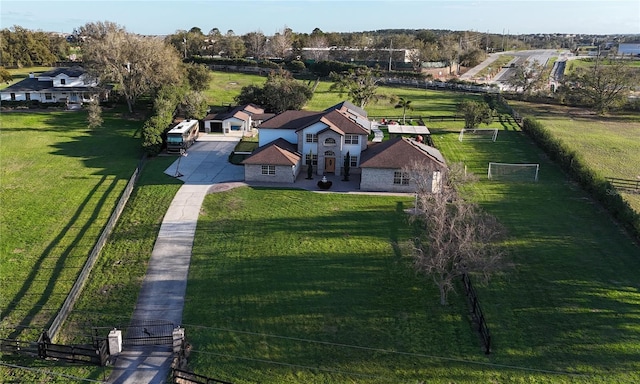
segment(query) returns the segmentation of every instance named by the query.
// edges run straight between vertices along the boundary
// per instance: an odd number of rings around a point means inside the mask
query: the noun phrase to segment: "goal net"
[[[505,181],[538,181],[539,164],[523,164],[501,163],[490,162],[488,168],[488,180]]]
[[[498,133],[498,129],[461,129],[459,136],[459,141],[461,142],[465,140],[468,141],[472,140],[473,141],[490,141],[495,142],[497,138]]]

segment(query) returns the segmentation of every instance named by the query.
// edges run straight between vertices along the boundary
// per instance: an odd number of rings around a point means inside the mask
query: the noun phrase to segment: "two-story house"
[[[70,104],[79,104],[83,102],[88,102],[97,97],[101,100],[107,99],[110,88],[106,87],[99,87],[96,81],[89,78],[82,67],[78,66],[67,68],[57,68],[43,73],[38,76],[31,74],[27,78],[0,91],[0,97],[2,101],[38,101],[42,103],[58,103],[62,102]]]
[[[403,167],[418,163],[423,163],[434,169],[443,169],[446,165],[443,157],[437,149],[408,138],[397,138],[369,146],[368,138],[372,124],[367,118],[366,113],[347,101],[320,112],[306,111],[285,111],[262,123],[259,127],[259,146],[250,157],[244,160],[245,180],[251,182],[294,183],[302,170],[307,170],[310,165],[315,175],[343,175],[345,162],[349,162],[349,174],[360,176],[360,189],[370,191],[412,192],[416,189]],[[432,190],[437,193],[439,182],[438,178],[439,172],[434,172]]]
[[[333,174],[339,175],[343,174],[344,162],[349,160],[350,168],[357,169],[361,158],[361,154],[367,147],[367,139],[369,132],[365,127],[357,122],[350,113],[345,102],[321,112],[307,111],[285,111],[263,122],[259,127],[259,150],[243,162],[245,166],[245,179],[249,181],[280,181],[276,166],[283,167],[285,164],[277,164],[279,155],[270,160],[275,164],[267,164],[269,158],[265,158],[266,153],[280,154],[284,151],[291,150],[291,155],[286,157],[290,159],[299,158],[299,164],[289,164],[289,170],[282,169],[284,181],[296,178],[301,169],[305,169],[311,164],[316,175]],[[284,140],[293,146],[286,149],[278,139]],[[279,151],[270,150],[265,151],[268,146],[275,146]]]

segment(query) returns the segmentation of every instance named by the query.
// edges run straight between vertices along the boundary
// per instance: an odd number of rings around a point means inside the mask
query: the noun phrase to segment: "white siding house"
[[[96,81],[89,79],[84,70],[80,66],[68,68],[57,68],[41,74],[37,77],[32,74],[27,78],[0,91],[0,97],[2,101],[38,101],[42,103],[58,103],[79,104],[84,102],[88,102],[97,97],[101,100],[107,99],[109,93],[110,87],[99,87]]]

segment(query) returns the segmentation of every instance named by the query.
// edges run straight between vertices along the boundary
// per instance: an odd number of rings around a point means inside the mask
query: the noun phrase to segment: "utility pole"
[[[390,40],[389,55],[389,69],[388,67],[389,72],[391,71],[392,67],[392,39]]]

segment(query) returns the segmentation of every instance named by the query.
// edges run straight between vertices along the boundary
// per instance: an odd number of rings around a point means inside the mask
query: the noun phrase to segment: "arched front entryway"
[[[335,153],[332,151],[326,151],[324,154],[325,162],[324,171],[327,173],[335,173],[336,164],[336,160]]]

